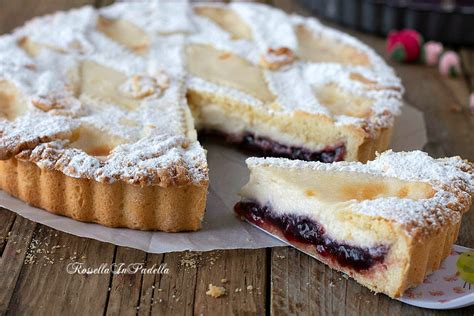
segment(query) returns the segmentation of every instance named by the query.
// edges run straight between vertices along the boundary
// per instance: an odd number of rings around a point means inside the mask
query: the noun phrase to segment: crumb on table
[[[206,295],[216,298],[220,297],[226,294],[226,289],[223,287],[219,286],[215,286],[211,284],[209,284],[209,289],[206,293]]]

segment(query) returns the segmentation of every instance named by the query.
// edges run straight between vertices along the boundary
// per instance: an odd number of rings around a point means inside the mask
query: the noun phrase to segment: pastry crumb
[[[201,261],[201,253],[197,252],[186,252],[181,258],[180,265],[184,267],[186,269],[196,269],[199,265]]]
[[[219,286],[215,286],[211,284],[209,284],[209,290],[205,294],[214,298],[218,298],[226,294],[226,289],[223,287]]]
[[[222,281],[220,282],[224,284],[228,282],[229,281],[225,278],[222,278],[221,280]]]
[[[247,288],[248,291],[252,291],[253,290],[253,286],[252,285],[248,285]]]

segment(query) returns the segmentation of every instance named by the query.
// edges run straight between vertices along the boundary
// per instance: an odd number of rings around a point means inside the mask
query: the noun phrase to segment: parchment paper
[[[259,230],[236,218],[232,211],[233,206],[238,199],[237,193],[242,185],[246,183],[248,176],[248,172],[244,162],[246,156],[237,150],[212,143],[202,144],[208,151],[208,160],[210,172],[210,185],[206,211],[202,230],[190,233],[179,233],[145,232],[128,229],[107,228],[100,225],[80,222],[64,217],[52,214],[42,210],[28,205],[0,190],[0,205],[28,219],[74,235],[90,238],[119,245],[140,249],[152,253],[160,253],[189,250],[198,251],[207,251],[217,249],[258,248],[280,246],[285,245],[278,240],[267,235]],[[421,149],[427,140],[424,121],[422,113],[410,106],[404,106],[402,115],[397,119],[391,148],[395,151]]]

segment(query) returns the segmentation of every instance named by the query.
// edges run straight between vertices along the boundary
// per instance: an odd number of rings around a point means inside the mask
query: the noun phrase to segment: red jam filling
[[[370,269],[375,265],[383,262],[388,251],[387,247],[382,245],[373,247],[360,247],[349,245],[343,242],[337,241],[332,239],[325,233],[325,229],[320,224],[309,218],[304,216],[290,215],[277,215],[269,205],[262,206],[254,201],[241,201],[235,205],[234,210],[239,216],[258,226],[265,224],[270,225],[280,230],[284,237],[290,242],[296,242],[313,245],[318,254],[336,261],[340,266],[350,268],[356,271],[362,271]]]

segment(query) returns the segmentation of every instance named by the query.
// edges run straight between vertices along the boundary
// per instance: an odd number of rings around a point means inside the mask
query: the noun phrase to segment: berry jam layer
[[[251,201],[241,201],[235,205],[234,210],[239,216],[256,225],[263,228],[270,227],[274,230],[277,229],[288,242],[301,245],[314,246],[313,251],[333,262],[337,262],[338,266],[349,268],[355,271],[360,272],[368,270],[378,264],[383,262],[388,251],[387,247],[382,245],[370,248],[353,246],[331,239],[326,233],[324,228],[318,223],[308,217],[293,215],[277,215],[270,206],[261,206],[259,203]]]
[[[346,150],[344,145],[328,146],[322,150],[318,151],[313,151],[303,147],[290,146],[284,145],[266,137],[257,136],[252,133],[248,132],[239,135],[233,134],[227,134],[219,131],[211,130],[206,130],[202,132],[205,135],[213,135],[216,137],[222,137],[225,141],[238,144],[243,148],[260,154],[264,156],[279,157],[309,161],[318,161],[328,163],[344,160]]]

